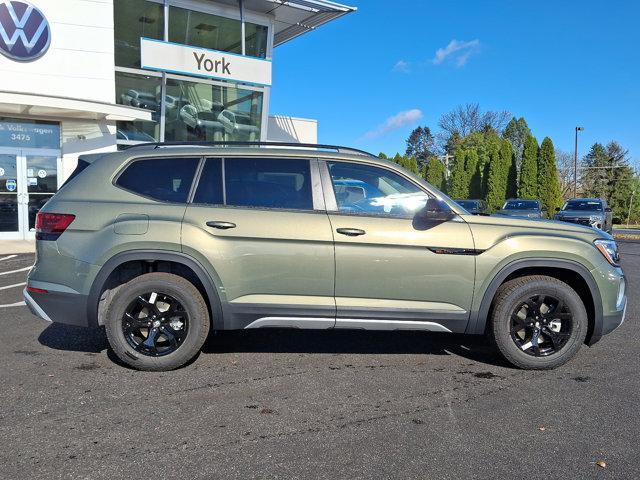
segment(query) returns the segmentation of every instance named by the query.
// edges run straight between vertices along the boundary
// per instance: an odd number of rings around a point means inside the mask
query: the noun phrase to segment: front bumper
[[[616,313],[611,315],[603,316],[602,335],[608,334],[612,332],[624,323],[625,317],[626,317],[627,303],[626,298],[625,300],[624,307],[622,311]]]

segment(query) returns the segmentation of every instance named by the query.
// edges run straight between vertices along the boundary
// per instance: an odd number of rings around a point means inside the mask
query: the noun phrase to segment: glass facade
[[[169,41],[177,43],[222,51],[226,51],[238,54],[242,54],[241,29],[241,22],[238,20],[172,6],[169,15]],[[245,55],[266,58],[267,33],[267,27],[245,22]]]
[[[257,141],[261,139],[264,93],[264,88],[247,87],[227,82],[194,78],[167,74],[165,81],[161,75],[140,69],[140,38],[164,39],[163,4],[145,0],[114,0],[114,23],[116,74],[116,102],[123,105],[152,110],[152,122],[117,122],[117,138],[120,143],[161,140],[161,133],[164,126],[164,141],[184,141],[203,140],[210,141],[233,140]],[[170,42],[242,54],[242,28],[239,20],[171,5],[168,17],[168,37]],[[268,26],[245,22],[245,55],[266,59],[269,31]],[[164,99],[165,107],[164,118],[161,113],[163,80],[166,86]]]
[[[263,94],[257,91],[245,90],[240,88],[180,80],[167,78],[165,139],[179,141],[201,140],[206,141],[238,140],[255,141],[260,140]]]
[[[117,122],[117,139],[121,141],[136,141],[151,142],[156,141],[159,137],[160,105],[161,101],[161,77],[134,74],[123,72],[116,72],[116,102],[123,105],[152,110],[152,122],[137,121],[133,122]]]
[[[140,37],[163,40],[164,20],[162,5],[144,0],[114,0],[114,25],[115,47],[115,66],[134,68],[140,68]]]

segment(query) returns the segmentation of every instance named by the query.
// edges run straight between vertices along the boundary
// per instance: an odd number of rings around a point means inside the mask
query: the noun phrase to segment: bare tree
[[[495,112],[493,111],[482,112],[478,103],[470,103],[463,106],[461,105],[449,112],[442,115],[439,121],[438,125],[445,133],[449,137],[456,132],[463,137],[471,133],[483,131],[490,128],[501,134],[512,115],[506,111]]]
[[[560,180],[562,197],[566,199],[573,196],[574,166],[574,159],[572,154],[555,148],[555,153],[558,173]],[[580,185],[579,186],[579,190],[581,190]]]

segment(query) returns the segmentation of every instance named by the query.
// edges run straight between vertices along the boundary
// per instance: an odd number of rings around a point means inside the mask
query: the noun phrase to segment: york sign
[[[271,61],[229,53],[150,39],[141,38],[141,66],[146,69],[233,81],[267,86],[271,86]]]
[[[30,61],[41,57],[48,49],[51,39],[51,35],[49,23],[40,10],[27,2],[15,0],[0,0],[0,53],[9,58],[19,61]]]

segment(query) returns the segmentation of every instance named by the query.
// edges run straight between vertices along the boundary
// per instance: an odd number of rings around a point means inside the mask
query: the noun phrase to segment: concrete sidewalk
[[[0,255],[12,254],[23,253],[31,253],[35,251],[35,240],[0,240]]]

